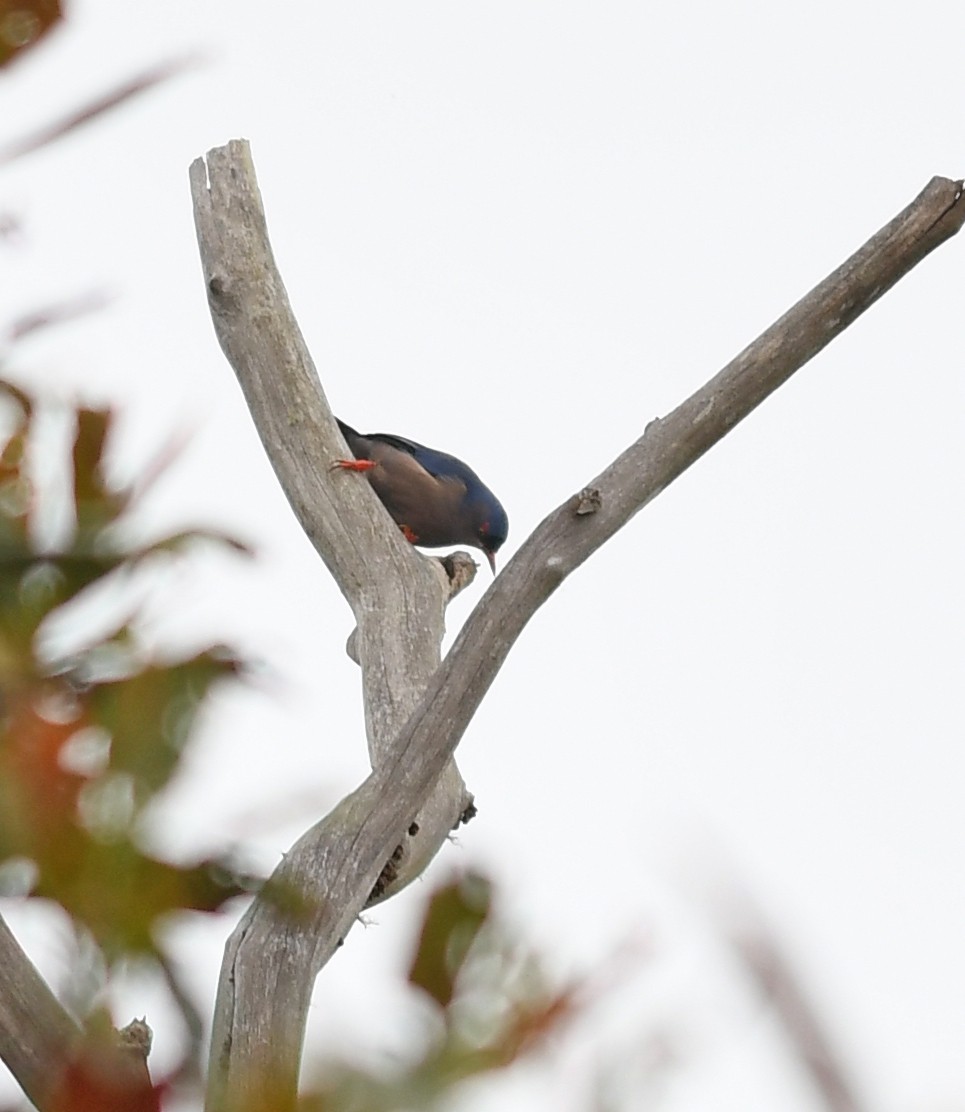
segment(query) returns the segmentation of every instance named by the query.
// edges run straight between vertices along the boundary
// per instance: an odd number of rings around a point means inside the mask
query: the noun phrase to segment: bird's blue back
[[[442,479],[449,478],[461,481],[470,489],[476,485],[483,486],[477,474],[465,463],[452,455],[426,446],[412,440],[394,434],[375,433],[366,435],[370,438],[390,445],[413,456],[420,465],[434,477]]]

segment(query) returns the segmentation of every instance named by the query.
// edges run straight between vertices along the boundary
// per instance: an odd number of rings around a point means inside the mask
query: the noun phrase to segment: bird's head
[[[493,496],[485,505],[481,506],[475,542],[488,558],[494,576],[496,572],[495,554],[505,541],[508,534],[508,518],[502,506]]]

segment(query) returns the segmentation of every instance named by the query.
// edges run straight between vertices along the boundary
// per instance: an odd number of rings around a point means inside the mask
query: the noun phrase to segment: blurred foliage
[[[481,877],[470,875],[461,883],[448,885],[436,892],[428,906],[421,931],[420,942],[409,971],[409,982],[422,989],[444,1009],[452,1002],[457,976],[464,965],[470,949],[490,914],[491,908],[491,892],[489,884]]]
[[[29,462],[37,434],[35,401],[10,383],[0,385],[0,605],[0,885],[53,901],[67,912],[102,961],[106,976],[127,958],[148,958],[166,977],[191,1029],[198,1031],[156,935],[160,917],[177,910],[213,911],[248,888],[223,862],[209,859],[185,865],[160,860],[141,845],[140,828],[145,810],[176,773],[205,698],[216,683],[239,675],[238,660],[219,646],[171,663],[152,659],[140,645],[133,617],[64,656],[52,651],[44,630],[77,600],[100,587],[105,598],[145,561],[167,560],[198,539],[238,547],[222,535],[202,531],[178,532],[146,545],[126,543],[127,525],[150,482],[120,489],[106,480],[104,461],[113,418],[107,410],[78,409],[70,467],[70,520],[56,543],[39,539],[50,533],[48,497],[32,480]],[[552,991],[539,963],[494,914],[491,884],[479,874],[469,874],[441,887],[428,902],[407,976],[413,988],[413,1048],[405,1063],[388,1069],[331,1064],[299,1103],[299,1112],[385,1112],[440,1106],[461,1082],[510,1065],[540,1047],[577,1010],[575,989]],[[89,1112],[112,1108],[157,1112],[173,1078],[150,1081],[142,1054],[132,1052],[128,1071],[100,994],[94,992],[77,1051],[51,1098],[49,1112]],[[197,1039],[177,1072],[181,1087],[198,1085],[188,1063],[199,1048]]]
[[[460,1083],[509,1066],[544,1047],[589,1002],[583,983],[553,989],[537,954],[523,947],[515,933],[494,910],[492,884],[479,874],[470,873],[438,888],[427,904],[408,978],[430,1005],[429,1015],[413,1001],[413,1015],[407,1028],[417,1034],[406,1061],[388,1068],[351,1068],[339,1063],[325,1068],[323,1081],[299,1101],[298,1112],[420,1112],[447,1104]]]
[[[0,66],[4,65],[39,42],[63,17],[62,6],[55,0],[0,0]]]
[[[158,956],[154,933],[159,915],[182,909],[213,911],[244,889],[222,862],[209,859],[183,866],[160,860],[143,849],[138,835],[144,810],[175,773],[204,699],[215,683],[238,674],[239,662],[218,646],[173,663],[152,662],[140,646],[130,620],[64,659],[42,649],[44,625],[66,605],[105,581],[118,581],[146,560],[168,558],[199,538],[230,545],[224,536],[196,531],[176,534],[142,547],[123,541],[124,527],[144,488],[113,489],[104,478],[104,453],[112,418],[107,411],[79,409],[72,453],[72,521],[65,539],[53,546],[40,542],[46,501],[33,486],[26,465],[36,426],[33,400],[9,383],[0,383],[7,432],[0,442],[0,867],[0,872],[35,896],[55,901],[94,938],[109,963],[133,955]]]

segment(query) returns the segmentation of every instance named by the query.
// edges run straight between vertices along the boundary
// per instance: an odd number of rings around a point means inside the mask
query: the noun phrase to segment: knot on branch
[[[222,313],[229,309],[238,307],[238,299],[234,292],[230,279],[225,274],[215,273],[209,277],[207,284],[208,301],[212,311],[216,310]]]
[[[449,600],[453,598],[473,582],[479,567],[466,551],[457,551],[437,559],[449,580]]]
[[[452,829],[455,830],[461,825],[467,824],[477,815],[478,811],[475,805],[474,797],[470,796],[467,804],[462,811]]]
[[[117,1031],[118,1046],[124,1051],[138,1055],[142,1058],[146,1059],[150,1052],[153,1040],[153,1033],[145,1018],[134,1019],[127,1025]]]
[[[574,513],[579,516],[583,516],[595,513],[602,507],[602,495],[598,488],[587,487],[580,491],[575,497]]]

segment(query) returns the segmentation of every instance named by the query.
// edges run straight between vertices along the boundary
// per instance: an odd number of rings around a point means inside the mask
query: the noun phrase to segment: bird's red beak
[[[496,571],[495,554],[492,552],[487,550],[483,550],[489,562],[494,576],[496,575]]]

